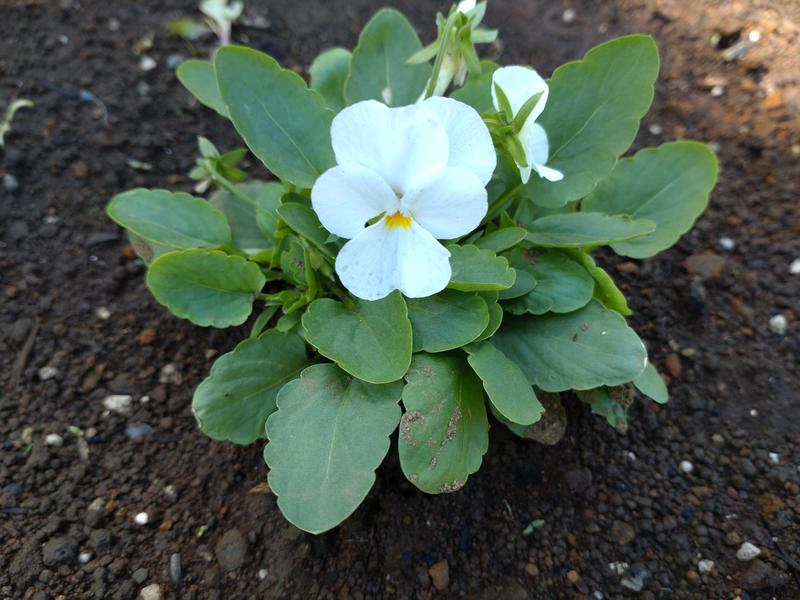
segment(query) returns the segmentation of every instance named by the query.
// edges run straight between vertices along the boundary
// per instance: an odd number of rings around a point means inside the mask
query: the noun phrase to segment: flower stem
[[[487,215],[482,222],[487,223],[492,220],[503,211],[513,198],[513,196],[521,189],[522,185],[521,183],[516,186],[507,190],[490,205],[487,211]]]

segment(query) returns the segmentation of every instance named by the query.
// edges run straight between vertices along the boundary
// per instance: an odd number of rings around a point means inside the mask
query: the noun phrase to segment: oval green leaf
[[[597,212],[576,212],[574,213],[554,214],[539,218],[529,225],[527,238],[529,242],[542,247],[577,248],[598,246],[631,239],[647,235],[655,231],[656,226],[653,221],[646,219],[633,219],[624,215],[609,215]]]
[[[264,285],[266,279],[256,264],[238,256],[229,256],[221,251],[191,249],[170,252],[155,259],[148,269],[146,281],[149,289],[158,302],[165,306],[176,316],[187,319],[200,326],[227,327],[244,323],[251,312],[253,301]]]
[[[256,205],[251,204],[235,194],[225,189],[219,189],[209,198],[209,202],[223,213],[227,220],[232,232],[232,244],[250,256],[271,247],[274,242],[273,236],[265,235],[264,229],[258,225],[259,214],[264,211],[275,214],[275,208],[283,191],[283,187],[279,183],[271,182],[250,181],[237,186],[243,193],[254,201]]]
[[[297,233],[305,238],[313,244],[328,257],[334,258],[338,252],[338,248],[333,244],[328,242],[330,235],[323,227],[313,209],[297,202],[286,202],[279,207],[278,212],[279,216],[285,221],[287,225]]]
[[[367,495],[375,480],[375,470],[383,460],[390,446],[390,436],[397,426],[400,416],[399,402],[403,384],[372,385],[353,378],[330,363],[310,366],[295,380],[289,383],[280,391],[277,401],[278,410],[269,417],[266,427],[269,441],[264,450],[264,459],[270,469],[268,479],[271,490],[278,496],[277,503],[285,517],[298,528],[315,534],[331,529],[349,517]]]
[[[506,227],[494,231],[485,235],[474,242],[474,245],[482,249],[488,249],[498,253],[502,252],[517,245],[526,238],[527,232],[524,228],[518,227]]]
[[[461,347],[475,340],[485,329],[489,323],[489,314],[486,302],[477,295],[450,290],[445,290],[439,294],[425,298],[407,299],[408,315],[412,325],[413,337],[413,352],[423,350],[430,353],[441,352]]]
[[[176,75],[181,84],[203,105],[214,110],[223,117],[229,118],[228,110],[221,96],[217,82],[213,64],[209,61],[197,59],[188,59],[181,63],[176,70]]]
[[[628,306],[627,300],[622,292],[608,273],[602,268],[598,266],[591,255],[580,250],[575,249],[566,251],[572,258],[581,264],[595,281],[594,296],[604,307],[614,310],[624,316],[628,316],[633,313]]]
[[[313,61],[309,69],[311,89],[317,91],[324,99],[328,107],[337,112],[346,106],[346,101],[344,95],[345,82],[349,74],[352,55],[349,50],[337,47],[323,52]]]
[[[638,378],[633,381],[634,386],[643,394],[660,404],[664,404],[668,401],[669,397],[668,389],[663,379],[654,366],[649,361],[644,370]]]
[[[510,268],[506,259],[498,256],[492,251],[487,249],[480,249],[473,245],[454,245],[447,247],[451,254],[450,261],[452,271],[451,280],[447,287],[462,291],[496,291],[511,288],[515,281],[516,275],[514,270]]]

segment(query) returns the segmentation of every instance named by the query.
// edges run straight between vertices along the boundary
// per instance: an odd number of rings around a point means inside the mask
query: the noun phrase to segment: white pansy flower
[[[493,75],[492,95],[495,109],[500,110],[499,103],[496,94],[495,85],[499,86],[508,99],[514,117],[527,101],[537,94],[542,93],[535,106],[526,120],[519,134],[519,139],[525,152],[528,164],[524,165],[517,164],[523,183],[527,183],[533,169],[542,177],[553,182],[563,180],[563,174],[558,170],[545,166],[549,156],[549,145],[547,135],[543,127],[535,122],[544,110],[550,89],[544,79],[533,70],[522,66],[510,66],[497,69]]]
[[[461,0],[457,6],[457,11],[462,13],[466,13],[472,10],[476,7],[476,0]]]
[[[392,108],[373,100],[363,101],[342,110],[332,121],[331,139],[337,165],[321,175],[312,189],[312,205],[324,227],[337,236],[348,239],[336,259],[336,270],[344,286],[357,297],[368,300],[382,299],[396,289],[409,297],[426,297],[445,289],[451,277],[450,254],[436,239],[453,239],[469,233],[479,225],[487,210],[486,186],[496,166],[496,155],[489,132],[478,113],[469,106],[450,98],[434,97],[412,106]]]

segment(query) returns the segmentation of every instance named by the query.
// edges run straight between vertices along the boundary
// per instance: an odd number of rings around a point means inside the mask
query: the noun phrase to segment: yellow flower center
[[[411,227],[412,219],[398,211],[393,214],[386,217],[385,222],[386,226],[390,228],[402,227],[407,229]]]

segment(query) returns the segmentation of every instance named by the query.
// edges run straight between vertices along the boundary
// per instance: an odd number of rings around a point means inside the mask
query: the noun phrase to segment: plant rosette
[[[674,141],[624,157],[652,100],[659,67],[658,51],[650,36],[632,35],[610,40],[544,78],[527,66],[502,66],[478,59],[474,47],[497,34],[480,27],[487,3],[464,2],[437,18],[438,38],[425,48],[407,20],[396,10],[382,9],[366,24],[353,51],[338,47],[324,52],[310,65],[310,84],[263,53],[236,45],[220,48],[210,62],[191,58],[178,68],[177,77],[200,102],[228,120],[272,177],[250,181],[239,165],[247,150],[220,151],[203,137],[192,177],[208,196],[140,188],[116,195],[108,205],[108,215],[126,230],[147,265],[147,284],[156,300],[177,316],[202,326],[231,327],[250,321],[249,337],[217,360],[194,394],[193,409],[203,432],[213,439],[248,445],[264,438],[269,483],[287,520],[313,534],[331,529],[352,514],[370,490],[395,432],[401,468],[409,481],[426,493],[457,491],[480,466],[488,445],[489,413],[520,437],[556,443],[565,419],[558,394],[572,391],[617,430],[624,431],[635,390],[661,404],[667,400],[666,385],[648,359],[645,345],[627,323],[629,301],[592,254],[603,245],[622,256],[643,260],[669,248],[690,228],[706,207],[719,169],[714,153],[698,141]]]

